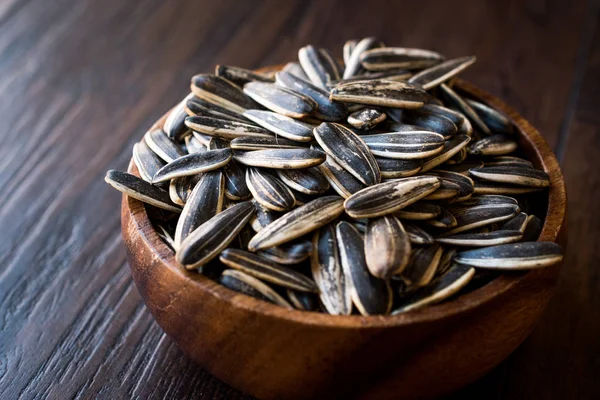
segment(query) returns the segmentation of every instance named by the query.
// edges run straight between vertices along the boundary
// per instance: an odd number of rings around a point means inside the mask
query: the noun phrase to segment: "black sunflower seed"
[[[263,300],[272,302],[276,304],[289,309],[293,309],[292,305],[267,285],[252,276],[241,271],[230,269],[226,269],[221,275],[218,280],[219,283],[228,288],[234,291]]]
[[[255,168],[248,168],[246,171],[246,183],[255,200],[263,206],[274,211],[286,211],[292,208],[295,203],[295,197],[289,188],[278,178],[273,173]]]
[[[295,291],[291,289],[287,289],[286,293],[290,301],[296,309],[306,311],[315,311],[319,309],[319,304],[318,297],[314,293]]]
[[[523,234],[522,241],[534,241],[538,239],[541,233],[543,226],[543,222],[537,216],[533,215],[528,215],[525,226],[523,230]]]
[[[363,130],[367,131],[373,129],[377,125],[385,120],[387,116],[387,114],[381,110],[376,108],[369,107],[361,110],[356,111],[350,114],[347,119],[348,123],[357,129]]]
[[[162,129],[154,129],[149,131],[144,135],[144,139],[149,148],[164,161],[170,162],[186,154],[179,145],[169,138]]]
[[[471,99],[466,100],[469,105],[478,115],[485,124],[492,132],[502,134],[511,134],[515,132],[512,124],[508,118],[498,111],[482,103]]]
[[[164,161],[151,150],[144,139],[133,145],[133,158],[134,162],[137,167],[141,177],[148,182],[152,182],[153,175],[165,165]]]
[[[287,243],[282,245],[269,248],[258,252],[259,255],[272,261],[285,265],[292,265],[301,263],[302,262],[309,258],[313,250],[312,242],[308,240],[302,240],[297,242]]]
[[[187,151],[188,154],[198,153],[207,151],[208,150],[206,146],[201,143],[194,135],[190,135],[185,137],[185,144]]]
[[[268,137],[273,136],[270,132],[263,128],[256,125],[225,119],[201,116],[191,116],[186,118],[185,123],[187,126],[197,132],[205,133],[205,134],[229,140],[240,137],[251,136]]]
[[[233,66],[217,65],[215,68],[215,75],[226,79],[232,82],[241,87],[246,83],[253,81],[268,82],[273,82],[273,79],[269,77],[259,73],[254,72],[250,70]]]
[[[407,82],[422,86],[426,90],[432,89],[466,69],[476,61],[476,56],[469,56],[467,57],[457,58],[445,61],[441,63],[428,68],[416,74],[409,79]]]
[[[457,221],[453,214],[445,208],[441,208],[441,213],[436,217],[432,219],[426,220],[423,222],[427,225],[440,229],[447,229],[455,227],[457,225]]]
[[[433,280],[440,262],[443,252],[443,247],[436,243],[434,244],[417,248],[413,250],[407,267],[401,275],[403,280],[413,287],[422,287],[427,285]]]
[[[212,150],[206,152],[187,155],[179,158],[169,163],[156,172],[153,178],[153,183],[160,183],[174,178],[193,175],[217,169],[227,164],[232,157],[232,153],[231,149],[227,148],[226,149]]]
[[[393,216],[385,216],[368,220],[365,237],[365,241],[364,246],[367,266],[372,275],[381,279],[387,279],[396,274],[400,274],[408,264],[411,251],[411,247],[410,240],[402,224],[399,219]]]
[[[472,207],[453,211],[452,215],[456,218],[457,224],[451,231],[445,233],[443,236],[448,236],[495,223],[505,221],[511,218],[519,212],[519,207],[513,204],[494,204],[492,205],[485,205]]]
[[[425,108],[427,109],[417,109],[403,112],[402,117],[402,122],[408,124],[417,126],[425,130],[438,133],[444,137],[450,137],[458,132],[458,127],[452,120],[445,115],[431,111],[432,110]]]
[[[255,205],[256,209],[256,213],[255,214],[250,221],[251,227],[255,232],[259,232],[263,228],[278,218],[281,214],[264,207],[257,202]]]
[[[478,233],[469,233],[455,234],[442,237],[436,239],[437,242],[447,245],[473,247],[483,247],[509,243],[516,242],[522,238],[522,233],[517,230],[497,230],[497,231]]]
[[[518,166],[500,166],[486,167],[469,170],[470,174],[482,180],[506,184],[533,187],[546,187],[550,185],[549,177],[546,172],[533,169],[528,167]]]
[[[330,95],[330,99],[337,101],[349,103],[354,103],[397,108],[412,109],[422,107],[427,99],[427,93],[423,90],[417,87],[404,82],[392,81],[381,79],[373,79],[340,84],[332,89]]]
[[[514,156],[498,156],[485,161],[485,166],[499,166],[503,165],[510,166],[520,166],[534,168],[532,163],[530,161]],[[479,166],[479,167],[483,167],[483,164]],[[476,168],[475,166],[470,169]]]
[[[403,48],[386,47],[371,49],[363,52],[360,57],[362,66],[368,70],[384,70],[392,68],[399,68],[412,69],[427,68],[443,61],[444,57],[436,52],[421,49]]]
[[[469,148],[469,152],[472,154],[486,156],[494,156],[510,154],[517,149],[518,145],[513,139],[505,135],[499,134],[493,134],[493,135],[480,139],[472,144]]]
[[[313,126],[298,120],[269,111],[257,110],[248,110],[243,114],[247,118],[271,132],[293,141],[304,142],[309,142],[313,140]]]
[[[444,143],[443,150],[438,154],[428,158],[424,160],[424,163],[421,172],[426,172],[440,165],[448,160],[464,148],[470,141],[470,137],[466,135],[455,135]]]
[[[293,149],[272,149],[240,152],[236,152],[234,156],[235,160],[245,165],[259,167],[281,169],[294,169],[309,168],[323,163],[326,157],[325,153],[318,150],[306,148],[297,148]]]
[[[189,96],[173,108],[167,117],[164,124],[163,129],[167,136],[171,139],[176,141],[180,141],[186,136],[190,134],[190,130],[185,124],[185,118],[188,116],[185,110],[185,104]]]
[[[481,268],[496,269],[523,270],[550,266],[561,261],[563,257],[562,247],[555,243],[549,242],[521,242],[501,245],[461,252],[455,256],[455,260],[462,264],[469,265]]]
[[[415,225],[407,223],[404,223],[403,225],[412,244],[423,245],[429,244],[433,244],[434,240],[432,236],[427,232],[423,229]]]
[[[235,150],[246,151],[274,149],[289,149],[302,148],[301,144],[295,141],[287,139],[283,137],[275,136],[256,137],[248,136],[244,136],[233,139],[230,143],[230,147]]]
[[[324,174],[316,167],[298,170],[286,170],[284,169],[276,171],[280,179],[291,188],[297,191],[310,195],[314,195],[324,193],[329,189],[330,185]]]
[[[323,49],[318,49],[311,45],[300,48],[298,54],[298,58],[301,66],[313,84],[323,89],[327,89],[327,83],[332,80],[337,80],[341,79],[341,75],[337,65],[329,53]]]
[[[343,74],[343,79],[347,79],[352,77],[358,73],[362,69],[361,60],[361,54],[366,51],[372,48],[377,46],[377,42],[376,38],[372,37],[368,37],[362,39],[353,46],[351,54],[349,54],[348,60],[344,60],[346,65]]]
[[[162,209],[175,212],[181,212],[181,208],[171,202],[168,192],[153,185],[142,179],[128,173],[114,170],[109,170],[104,178],[106,182],[119,191],[135,199]]]
[[[226,79],[209,74],[200,74],[192,77],[191,82],[191,91],[198,97],[208,102],[227,109],[235,113],[241,114],[247,109],[252,109],[257,108],[255,102],[247,96],[244,93],[238,86]]]
[[[394,213],[398,218],[408,220],[426,220],[435,218],[441,214],[441,207],[437,204],[423,201],[419,201],[404,208]]]
[[[442,83],[439,87],[440,96],[448,105],[453,107],[464,114],[474,126],[479,131],[484,135],[490,135],[491,131],[469,104],[451,88],[445,84]]]
[[[289,62],[283,67],[281,71],[289,73],[305,81],[310,82],[309,78],[306,74],[301,66],[298,62]]]
[[[428,172],[433,175],[438,176],[448,182],[451,182],[458,185],[458,191],[456,201],[464,200],[468,198],[473,194],[474,190],[474,183],[472,179],[464,175],[456,172],[438,169]]]
[[[500,229],[505,230],[514,230],[519,231],[522,233],[524,232],[527,222],[528,216],[524,212],[520,212],[510,219],[501,224]]]
[[[347,198],[365,187],[366,186],[338,164],[334,160],[331,156],[327,156],[326,161],[317,167],[323,174],[333,189],[342,197]]]
[[[444,143],[444,136],[433,132],[422,130],[410,131],[386,133],[367,135],[362,135],[361,138],[367,145],[373,154],[380,157],[402,159],[421,159],[430,157],[442,151]]]
[[[412,176],[420,172],[424,161],[418,159],[406,160],[375,157],[375,158],[380,169],[381,175],[383,179],[394,179]]]
[[[185,108],[186,113],[190,116],[201,116],[232,120],[244,123],[248,123],[249,122],[238,113],[214,103],[209,102],[196,96],[193,96],[186,101]]]
[[[277,113],[293,118],[301,118],[309,115],[313,110],[317,108],[317,103],[309,97],[297,92],[276,85],[272,83],[255,82],[251,82],[244,85],[244,92],[254,100],[268,109]]]
[[[251,195],[251,194],[246,183],[245,171],[235,160],[231,160],[224,168],[225,178],[225,194],[228,199],[236,201],[243,200],[247,200]]]

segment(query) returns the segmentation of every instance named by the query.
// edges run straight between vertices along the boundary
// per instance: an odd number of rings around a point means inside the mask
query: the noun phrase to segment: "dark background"
[[[296,59],[297,48],[309,43],[330,48],[339,57],[344,39],[376,35],[391,45],[431,48],[452,57],[475,54],[479,62],[463,76],[509,103],[538,128],[561,160],[569,195],[569,248],[555,296],[531,336],[511,357],[482,379],[454,395],[504,399],[577,399],[599,397],[600,345],[600,167],[600,31],[598,1],[288,1],[239,1],[1,0],[0,5],[0,317],[0,398],[171,398],[233,399],[246,397],[223,384],[188,360],[152,320],[131,280],[120,232],[120,194],[102,182],[108,168],[126,169],[132,146],[153,122],[187,93],[190,75],[212,70],[216,62],[252,68]]]

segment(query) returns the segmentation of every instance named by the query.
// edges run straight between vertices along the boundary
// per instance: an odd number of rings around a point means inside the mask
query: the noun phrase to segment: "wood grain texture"
[[[579,74],[576,64],[579,44],[590,40],[589,57],[580,57],[582,90],[573,96],[574,118],[566,130],[564,168],[570,197],[570,247],[556,297],[528,341],[498,369],[458,394],[503,398],[591,398],[600,396],[594,373],[599,364],[598,257],[595,251],[600,223],[595,209],[600,194],[587,185],[600,179],[596,161],[600,124],[596,115],[599,41],[597,1],[402,2],[314,1],[156,1],[132,2],[113,0],[0,1],[0,92],[5,100],[0,105],[2,124],[0,155],[0,337],[0,398],[179,398],[234,399],[247,397],[223,384],[189,361],[160,330],[144,307],[131,280],[120,235],[119,195],[101,180],[108,168],[126,169],[132,145],[159,116],[187,93],[190,76],[221,63],[251,68],[284,62],[296,57],[296,49],[308,42],[340,51],[344,38],[377,35],[389,43],[434,48],[452,57],[476,53],[479,62],[464,77],[512,105],[555,145],[572,87]],[[592,15],[592,29],[586,29],[586,15]]]

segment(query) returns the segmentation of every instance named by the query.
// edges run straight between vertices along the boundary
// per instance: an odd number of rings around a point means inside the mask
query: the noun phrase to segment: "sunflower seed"
[[[457,225],[457,221],[453,214],[445,208],[441,208],[441,214],[435,218],[423,221],[425,224],[431,226],[435,228],[443,229],[447,229],[455,227]]]
[[[381,173],[382,178],[387,179],[394,179],[412,176],[421,171],[423,161],[417,159],[409,160],[391,159],[387,158],[375,157]]]
[[[441,178],[430,176],[419,176],[390,181],[368,187],[352,195],[343,203],[347,214],[354,218],[370,218],[392,213],[405,207],[425,197],[437,189],[441,183]]]
[[[207,151],[207,149],[194,135],[190,135],[185,137],[185,143],[188,153],[189,154],[198,153]]]
[[[274,211],[286,211],[292,208],[296,202],[293,194],[287,186],[279,179],[274,175],[267,171],[260,170],[256,168],[248,168],[246,171],[246,183],[255,200],[263,206]]]
[[[434,104],[425,104],[420,111],[424,113],[429,112],[435,115],[439,115],[448,118],[457,128],[457,133],[466,135],[471,136],[473,130],[472,126],[470,122],[462,113],[446,107],[440,105]]]
[[[321,164],[326,158],[325,153],[318,150],[305,148],[297,148],[293,149],[272,149],[241,152],[236,152],[234,156],[235,160],[245,165],[259,167],[281,169],[296,169],[309,168]]]
[[[500,227],[500,229],[505,230],[514,230],[519,231],[522,233],[524,232],[527,222],[528,216],[524,212],[520,212],[510,219],[504,222]]]
[[[269,137],[273,135],[270,132],[263,128],[258,126],[226,119],[200,116],[190,116],[185,119],[186,125],[195,131],[207,134],[211,136],[217,137],[229,140],[240,137],[250,136]]]
[[[181,157],[169,163],[156,172],[153,178],[153,183],[160,183],[175,178],[193,175],[217,169],[227,164],[230,160],[232,156],[232,149],[226,148],[227,149],[213,150],[201,153],[195,153]]]
[[[433,132],[422,130],[414,131],[397,132],[367,135],[362,135],[361,138],[367,145],[374,155],[386,158],[409,159],[423,159],[437,154],[442,151],[444,143],[444,136]]]
[[[162,159],[155,154],[149,147],[144,139],[139,142],[134,144],[133,149],[133,160],[138,169],[140,175],[146,182],[152,182],[152,178],[156,172],[162,168],[165,164]]]
[[[457,197],[461,189],[459,185],[451,181],[442,178],[439,188],[434,192],[424,198],[424,200],[432,201],[433,200],[444,200],[451,199]]]
[[[230,147],[235,150],[246,151],[276,149],[297,149],[303,146],[299,143],[282,137],[272,136],[258,137],[246,136],[233,139],[230,143]]]
[[[219,283],[228,288],[234,291],[263,300],[272,302],[276,304],[289,309],[293,309],[292,305],[267,285],[250,275],[238,270],[229,269],[224,271],[219,278]]]
[[[153,185],[142,179],[128,173],[114,170],[109,170],[104,178],[106,182],[119,191],[130,197],[162,209],[175,212],[182,212],[180,208],[171,202],[168,192]]]
[[[344,64],[348,64],[348,62],[350,59],[352,53],[356,46],[358,42],[357,40],[348,40],[344,43],[343,50],[343,58]]]
[[[154,129],[147,132],[144,136],[145,141],[149,148],[157,155],[166,162],[170,162],[185,155],[181,147],[172,140],[160,129]]]
[[[525,167],[534,168],[532,163],[530,161],[523,159],[519,157],[511,156],[497,156],[484,163],[486,167],[506,165],[507,166],[521,166]],[[471,168],[472,169],[475,167]]]
[[[308,124],[283,115],[268,111],[256,110],[247,110],[244,114],[244,116],[262,127],[276,134],[293,141],[304,142],[309,142],[313,140],[313,126]]]
[[[472,154],[487,156],[492,156],[505,155],[511,153],[516,150],[518,146],[516,142],[507,136],[500,134],[495,134],[488,137],[483,138],[473,143],[469,148],[469,152]]]
[[[444,57],[436,52],[420,49],[385,47],[372,49],[363,52],[360,56],[361,63],[364,68],[368,70],[384,70],[392,68],[399,68],[412,69],[427,68],[443,61]]]
[[[313,278],[319,289],[319,295],[322,303],[327,312],[333,315],[349,315],[352,311],[352,302],[349,289],[342,268],[339,254],[338,245],[335,233],[335,228],[331,224],[326,226],[315,232],[313,239],[313,251],[311,257],[311,269]]]
[[[395,213],[396,216],[401,219],[412,220],[426,220],[435,218],[441,214],[441,209],[439,205],[433,203],[429,203],[424,201],[419,201],[415,203],[404,208],[400,210]]]
[[[443,235],[445,237],[498,222],[506,221],[516,215],[519,211],[519,207],[512,204],[501,204],[499,205],[490,205],[478,206],[454,211],[453,214],[457,222],[456,227]]]
[[[276,74],[276,83],[280,86],[284,87],[307,96],[315,101],[317,106],[312,115],[323,121],[336,121],[343,120],[346,116],[347,110],[344,104],[329,100],[329,92],[322,89],[292,74],[283,71]]]
[[[299,63],[295,62],[288,62],[282,69],[283,72],[286,72],[291,74],[305,81],[310,82],[310,80],[303,69],[302,68]]]
[[[457,251],[456,247],[445,247],[437,269],[436,274],[436,278],[446,273],[452,266],[456,264],[453,259]]]
[[[184,123],[187,114],[185,110],[185,104],[189,96],[182,101],[173,108],[167,117],[164,124],[163,129],[167,136],[171,139],[176,141],[180,141],[186,136],[190,134],[190,130]]]
[[[484,165],[483,161],[472,160],[468,160],[458,164],[447,164],[442,167],[443,170],[450,172],[455,172],[465,176],[469,175],[468,171],[471,169],[483,167]],[[460,151],[465,150],[465,147]]]
[[[231,160],[223,169],[225,176],[225,196],[230,200],[238,201],[241,200],[247,200],[251,195],[251,194],[246,183],[245,171],[235,160]]]
[[[436,239],[437,242],[447,245],[474,247],[483,247],[509,243],[516,242],[522,238],[522,233],[517,230],[497,230],[497,231],[478,233],[469,233],[457,234],[441,237]]]
[[[546,187],[550,185],[548,174],[546,172],[533,169],[528,167],[518,166],[503,166],[485,167],[481,168],[470,170],[470,174],[482,180],[501,183],[507,183],[513,185],[536,187]]]
[[[215,68],[215,75],[222,78],[226,79],[232,82],[241,87],[246,83],[253,81],[266,82],[273,82],[273,79],[266,76],[262,74],[257,73],[250,70],[233,66],[217,65]]]
[[[408,236],[412,244],[422,245],[433,244],[434,240],[432,236],[427,232],[421,228],[415,225],[407,223],[404,223],[403,225]]]
[[[333,189],[342,197],[347,198],[365,187],[365,185],[334,161],[334,160],[331,156],[327,156],[326,161],[317,167],[323,174]]]
[[[483,122],[479,116],[467,102],[451,88],[443,83],[439,87],[439,92],[443,100],[450,105],[454,107],[465,115],[469,120],[484,136],[491,135],[491,132],[487,125]]]
[[[443,252],[443,248],[438,244],[433,244],[428,246],[414,249],[411,254],[408,266],[403,272],[401,276],[409,285],[416,287],[422,287],[428,285],[433,279],[440,262]]]
[[[543,222],[537,216],[533,215],[528,215],[525,226],[523,230],[523,234],[522,241],[534,241],[538,239],[541,233],[543,226]]]
[[[328,181],[322,172],[318,169],[313,167],[313,168],[298,170],[278,170],[276,171],[280,179],[288,186],[293,189],[306,194],[313,195],[324,193],[328,190],[330,186]]]
[[[171,233],[162,225],[157,223],[156,227],[158,236],[170,247],[170,249],[174,251],[175,248],[173,239]]]
[[[442,170],[438,169],[436,170],[430,171],[430,174],[440,177],[446,181],[451,182],[459,186],[459,190],[457,196],[456,201],[460,201],[465,200],[471,197],[474,191],[474,183],[472,179],[464,175],[457,172]]]
[[[458,127],[447,116],[432,112],[431,110],[427,108],[423,110],[422,109],[412,110],[408,112],[403,112],[402,117],[402,122],[408,124],[414,125],[428,131],[438,133],[444,137],[450,137],[458,132]]]
[[[408,264],[411,251],[411,247],[410,240],[402,224],[399,219],[393,216],[386,216],[368,220],[364,246],[367,266],[371,274],[376,277],[382,279],[387,279],[396,274],[400,274]]]
[[[501,207],[505,205],[513,205],[517,207],[520,205],[517,200],[511,197],[502,195],[480,195],[478,196],[469,198],[452,204],[447,206],[447,208],[453,211],[470,208],[478,206],[491,206],[496,205]]]
[[[363,239],[361,235],[350,223],[344,221],[337,224],[336,229],[336,236],[338,244],[340,259],[351,297],[352,301],[360,313],[365,316],[376,314],[386,314],[390,311],[393,299],[390,285],[387,281],[377,278],[370,274],[366,263]]]
[[[269,248],[258,252],[258,254],[265,258],[269,259],[280,264],[289,265],[294,265],[306,260],[311,254],[313,250],[313,246],[311,242],[307,240],[303,241],[299,241],[294,243],[287,243],[282,245]]]
[[[193,231],[182,242],[176,254],[177,261],[188,269],[195,269],[211,260],[215,257],[232,242],[256,211],[251,201],[246,201],[238,203],[216,215]]]
[[[456,135],[444,143],[443,150],[439,153],[425,160],[422,168],[421,172],[426,172],[432,169],[445,162],[456,154],[469,143],[470,137],[466,135]]]
[[[188,199],[178,220],[174,237],[175,249],[177,250],[190,233],[223,210],[224,190],[225,180],[222,172],[218,171],[213,171],[202,174]]]
[[[474,184],[475,184],[474,191],[474,195],[517,195],[529,193],[537,191],[544,189],[541,187],[528,187],[519,185],[515,185],[507,183],[500,184],[496,182],[488,182],[473,178]]]
[[[298,53],[298,58],[301,66],[313,84],[323,89],[327,89],[327,83],[332,80],[337,80],[341,79],[340,72],[335,62],[326,50],[322,49],[317,49],[311,44],[300,49]]]
[[[315,283],[307,277],[291,269],[278,264],[255,254],[241,250],[228,248],[221,253],[219,258],[221,262],[229,267],[243,272],[254,277],[283,287],[306,292],[315,292],[318,290]]]
[[[362,69],[361,60],[361,54],[366,51],[376,46],[377,42],[376,38],[372,37],[363,38],[363,39],[356,43],[352,50],[352,51],[347,60],[343,59],[346,65],[343,74],[343,79],[347,79],[352,77],[358,73]]]
[[[207,148],[209,144],[210,140],[213,136],[198,132],[194,131],[192,131],[192,136],[197,140],[204,146]]]
[[[428,68],[411,77],[408,82],[413,84],[422,86],[426,90],[432,89],[461,72],[477,61],[475,56],[470,56],[448,60]]]
[[[363,130],[367,131],[372,129],[378,124],[382,122],[386,119],[387,115],[379,109],[375,108],[365,108],[363,109],[352,113],[348,116],[347,121],[348,123],[357,129]]]
[[[304,95],[286,88],[281,87],[271,83],[253,82],[244,85],[244,92],[254,100],[268,109],[277,113],[293,118],[301,118],[309,115],[313,110],[317,108],[317,103],[312,99]]]
[[[382,79],[372,79],[341,84],[333,88],[330,93],[330,99],[342,102],[364,104],[387,107],[392,107],[408,109],[415,109],[423,106],[427,98],[426,92],[418,87],[403,82],[393,81],[389,81]]]
[[[336,162],[364,184],[369,185],[379,183],[381,179],[380,171],[375,159],[362,139],[347,128],[339,124],[324,122],[314,130],[315,139],[327,154],[334,158]]]
[[[422,308],[426,306],[438,303],[453,296],[457,293],[469,283],[475,274],[475,269],[471,267],[455,264],[444,274],[437,278],[427,286],[418,290],[403,302],[401,306],[392,312],[393,316],[405,312]]]
[[[286,293],[290,301],[296,309],[306,311],[315,311],[319,309],[319,303],[316,295],[312,293],[295,291],[287,288]]]
[[[240,113],[232,111],[217,104],[212,103],[196,96],[193,96],[185,102],[185,110],[188,116],[201,116],[232,120],[244,123],[248,123],[248,121],[241,116]]]
[[[550,242],[522,242],[520,243],[507,244],[460,252],[455,257],[456,262],[463,264],[481,268],[498,269],[523,270],[549,266],[562,261],[562,248],[558,244]]]
[[[195,176],[190,176],[172,179],[169,185],[169,195],[172,202],[183,207],[187,201],[191,193],[198,182],[201,175],[193,175]]]
[[[255,232],[259,232],[263,228],[278,218],[281,214],[273,211],[261,205],[257,202],[255,205],[256,209],[256,213],[255,214],[250,221],[251,227]]]
[[[248,247],[250,251],[260,250],[285,243],[302,236],[336,219],[343,211],[343,198],[336,196],[325,196],[314,200],[287,213],[275,221],[264,228],[253,237]]]
[[[255,102],[247,96],[244,93],[238,86],[226,79],[208,74],[199,74],[191,78],[191,91],[198,97],[208,102],[227,109],[235,113],[241,114],[247,109],[252,109],[257,108]]]
[[[490,130],[495,133],[504,134],[511,134],[515,132],[512,124],[508,118],[501,113],[486,105],[477,101],[470,99],[466,99],[466,101]]]

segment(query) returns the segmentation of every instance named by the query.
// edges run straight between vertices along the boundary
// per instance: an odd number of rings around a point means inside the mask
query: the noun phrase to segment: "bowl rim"
[[[174,253],[159,236],[152,226],[145,208],[140,201],[123,195],[122,212],[126,212],[136,228],[133,234],[139,235],[144,246],[161,260],[163,265],[180,278],[182,285],[188,286],[188,290],[197,290],[229,303],[229,307],[235,307],[247,312],[260,314],[265,317],[283,319],[291,323],[323,326],[333,328],[354,329],[394,327],[405,325],[423,323],[444,319],[469,312],[491,301],[527,280],[542,279],[546,269],[532,270],[524,273],[512,275],[502,275],[483,286],[449,301],[394,315],[376,315],[372,316],[352,315],[335,315],[297,310],[292,310],[233,291],[194,271],[188,271],[176,262]],[[516,111],[496,97],[461,79],[455,79],[454,85],[467,94],[504,113],[518,129],[519,139],[527,142],[539,161],[539,166],[550,175],[550,187],[548,191],[548,205],[543,227],[538,240],[557,242],[564,227],[566,212],[566,197],[565,184],[557,159],[540,133]],[[162,127],[168,112],[152,125],[151,129]],[[140,175],[132,159],[127,171],[138,176]],[[278,66],[263,68],[263,72],[277,70]],[[131,270],[137,267],[130,262]],[[140,249],[129,249],[134,252]]]

